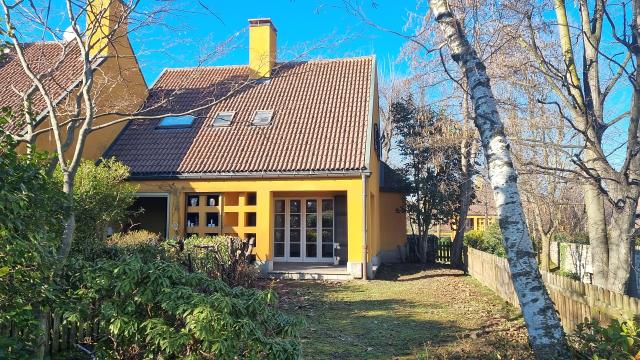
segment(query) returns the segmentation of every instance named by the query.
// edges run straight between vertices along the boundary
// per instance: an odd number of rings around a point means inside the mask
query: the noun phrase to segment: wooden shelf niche
[[[223,197],[218,193],[191,193],[186,195],[185,238],[193,235],[210,236],[218,235],[221,233],[222,209],[222,201]]]

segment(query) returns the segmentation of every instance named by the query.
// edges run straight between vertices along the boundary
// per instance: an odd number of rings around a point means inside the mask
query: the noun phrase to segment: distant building
[[[475,230],[484,231],[489,225],[494,224],[497,220],[497,213],[495,207],[493,198],[489,186],[482,181],[476,181],[476,198],[470,206],[465,224],[465,233],[469,231]],[[429,232],[441,238],[454,238],[456,230],[456,221],[453,221],[448,224],[441,224],[432,226]]]

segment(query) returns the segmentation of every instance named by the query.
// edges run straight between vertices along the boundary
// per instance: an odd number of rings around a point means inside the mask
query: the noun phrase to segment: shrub
[[[114,159],[102,160],[98,165],[88,160],[84,160],[79,167],[76,177],[73,199],[73,208],[76,218],[76,227],[73,244],[73,252],[79,253],[92,257],[91,252],[105,245],[107,238],[107,228],[125,219],[130,213],[130,207],[134,204],[137,187],[125,182],[129,175],[129,168]],[[60,171],[56,174],[60,178]]]
[[[467,232],[464,236],[464,243],[469,246],[478,250],[493,254],[502,257],[506,256],[504,245],[504,241],[498,224],[491,224],[484,231],[474,230]]]
[[[484,232],[480,230],[473,230],[466,232],[464,235],[464,244],[473,248],[477,249],[482,245],[480,245],[483,241]]]
[[[159,245],[161,241],[160,234],[155,233],[145,230],[134,230],[128,232],[116,233],[108,239],[107,244],[116,246],[125,247],[134,247],[142,245]]]
[[[561,269],[553,273],[562,276],[567,277],[573,280],[580,281],[582,280],[580,275],[579,273],[562,269]]]
[[[4,114],[0,113],[0,314],[0,328],[5,328],[12,323],[22,330],[13,338],[4,337],[5,332],[0,332],[0,359],[28,358],[39,334],[37,316],[38,310],[45,309],[51,300],[53,290],[48,285],[57,265],[56,249],[59,239],[57,234],[61,233],[61,220],[68,209],[67,199],[55,181],[46,173],[47,163],[44,155],[36,153],[31,156],[20,155],[16,151],[16,144],[2,129]]]
[[[127,255],[136,255],[146,260],[162,259],[166,260],[175,259],[174,253],[170,247],[169,241],[163,243],[159,234],[154,233],[144,230],[135,230],[123,233],[116,233],[107,240],[106,246],[101,247],[99,246],[94,249],[93,258],[106,258],[113,259]]]
[[[258,358],[293,359],[300,357],[300,349],[296,334],[303,320],[280,313],[275,306],[277,300],[273,293],[239,287],[232,288],[219,280],[212,279],[201,273],[190,273],[177,263],[160,260],[146,261],[138,256],[125,256],[116,260],[100,260],[77,265],[69,278],[73,289],[70,295],[78,300],[65,308],[68,320],[97,318],[105,334],[98,339],[97,350],[101,358],[115,358],[138,359],[146,358],[213,359]]]
[[[210,277],[215,279],[219,279],[231,286],[242,286],[249,287],[253,286],[258,274],[258,269],[249,262],[250,251],[248,242],[239,238],[227,236],[203,237],[192,236],[184,241],[184,250],[183,257],[188,267],[192,270],[203,272]]]
[[[575,334],[570,337],[576,358],[591,359],[636,359],[640,358],[640,330],[635,322],[631,320],[621,322],[617,320],[612,321],[610,325],[606,327],[599,325],[597,321],[591,320],[578,325]]]

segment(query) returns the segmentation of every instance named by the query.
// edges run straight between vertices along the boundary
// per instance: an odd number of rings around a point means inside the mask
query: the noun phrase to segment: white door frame
[[[287,197],[280,197],[274,198],[273,207],[273,212],[274,216],[272,220],[274,224],[274,233],[275,231],[275,204],[277,200],[285,200],[285,223],[284,230],[285,234],[284,249],[285,250],[284,257],[275,257],[275,247],[274,243],[274,255],[273,260],[277,262],[320,262],[333,263],[335,258],[335,199],[332,197],[318,197],[291,196]],[[317,212],[317,223],[316,228],[317,232],[316,243],[316,257],[310,258],[306,257],[306,200],[316,200]],[[331,200],[333,205],[332,248],[333,256],[328,258],[322,256],[322,200]],[[290,249],[290,200],[300,200],[300,238],[300,257],[291,258],[289,253]],[[274,241],[275,239],[275,234],[272,234]]]

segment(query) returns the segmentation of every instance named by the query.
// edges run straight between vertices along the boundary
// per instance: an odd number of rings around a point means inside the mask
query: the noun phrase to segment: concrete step
[[[267,274],[266,278],[279,279],[302,280],[322,280],[343,281],[352,280],[353,278],[351,274],[347,273],[314,273],[306,272],[284,271],[272,271]]]

